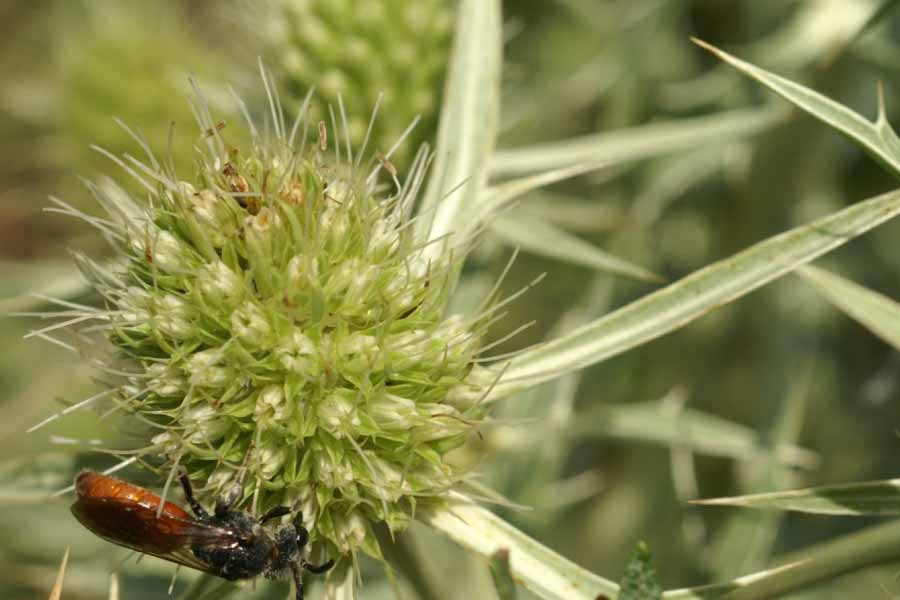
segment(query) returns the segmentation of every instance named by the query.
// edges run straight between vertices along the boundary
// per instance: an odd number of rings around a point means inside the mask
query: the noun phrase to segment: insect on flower
[[[258,519],[235,507],[243,495],[238,483],[230,487],[216,500],[214,512],[210,515],[194,497],[191,484],[186,474],[181,475],[180,480],[185,496],[194,516],[176,504],[165,501],[147,489],[85,469],[75,479],[76,500],[71,509],[76,518],[90,531],[112,543],[230,580],[248,579],[261,575],[271,579],[281,579],[289,570],[296,584],[296,600],[303,600],[302,570],[323,574],[334,565],[333,559],[318,566],[307,562],[302,552],[310,537],[298,512],[292,523],[282,525],[273,531],[263,526],[267,522],[291,513],[290,508],[282,506],[273,508]]]

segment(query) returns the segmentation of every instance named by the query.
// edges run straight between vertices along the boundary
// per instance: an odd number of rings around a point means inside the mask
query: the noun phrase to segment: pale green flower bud
[[[219,260],[206,264],[199,273],[197,279],[197,286],[206,299],[211,302],[229,304],[244,294],[243,284],[239,277],[224,263]]]
[[[224,246],[228,238],[227,232],[235,226],[230,218],[227,211],[224,207],[227,200],[218,196],[210,190],[202,190],[198,192],[191,190],[183,195],[190,199],[192,214],[208,236],[212,245],[217,248]]]
[[[354,510],[349,514],[335,523],[335,535],[338,548],[344,553],[350,552],[352,548],[357,547],[362,544],[368,533],[366,520],[358,511]]]
[[[234,471],[227,468],[218,468],[213,471],[207,479],[207,485],[214,490],[221,490],[234,478]]]
[[[188,409],[182,418],[186,428],[185,440],[190,443],[199,445],[212,443],[224,436],[230,428],[230,424],[227,419],[218,417],[217,411],[210,405]]]
[[[275,436],[263,436],[261,443],[254,449],[252,458],[254,466],[263,478],[269,479],[276,475],[283,466],[286,458],[286,448],[283,447]]]
[[[154,310],[154,315],[151,321],[154,328],[163,335],[176,339],[185,339],[191,337],[194,333],[194,329],[190,321],[191,315],[191,310],[186,302],[173,294],[167,294],[155,299]]]
[[[150,382],[147,387],[159,396],[168,397],[183,395],[187,388],[187,381],[185,377],[172,372],[168,365],[161,363],[154,363],[147,367],[147,374],[151,377]]]
[[[266,318],[265,312],[256,304],[252,302],[247,302],[232,311],[230,320],[232,333],[240,339],[253,346],[263,346],[272,334],[272,328]]]
[[[119,295],[118,306],[120,313],[121,322],[136,324],[148,322],[151,318],[149,310],[153,302],[152,298],[149,292],[141,288],[134,286],[130,286]]]
[[[273,420],[277,422],[283,421],[291,415],[293,408],[286,400],[283,387],[278,385],[269,385],[262,389],[257,398],[255,411],[255,415],[258,422],[263,423],[268,422]]]
[[[320,424],[337,438],[341,438],[345,434],[353,432],[361,423],[357,413],[356,406],[351,397],[352,393],[347,391],[330,394],[319,403],[318,414]]]
[[[146,261],[152,264],[157,268],[166,273],[177,273],[182,272],[190,266],[188,262],[186,249],[176,236],[166,230],[148,231],[144,237],[139,236],[132,239],[132,248],[138,253],[144,256]]]
[[[420,421],[414,401],[392,394],[385,394],[368,400],[367,407],[369,414],[377,423],[381,427],[388,430],[401,430],[408,429]]]
[[[339,368],[341,372],[350,375],[360,375],[384,368],[384,361],[382,352],[378,345],[375,337],[359,333],[354,333],[347,337],[339,347],[340,363]]]
[[[180,441],[170,432],[163,432],[151,438],[151,444],[158,450],[156,451],[162,454],[170,454],[175,452],[179,449]]]
[[[303,375],[316,376],[322,371],[318,358],[318,349],[311,339],[299,331],[294,331],[287,340],[283,340],[276,352],[281,364],[290,372]]]
[[[223,357],[221,349],[215,348],[195,353],[189,357],[187,363],[187,370],[190,383],[199,387],[222,387],[228,383],[232,375],[230,370],[222,366],[218,366]]]

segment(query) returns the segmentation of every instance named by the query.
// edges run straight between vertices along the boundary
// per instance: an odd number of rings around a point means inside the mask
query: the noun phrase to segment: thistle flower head
[[[236,480],[242,483],[250,510],[260,512],[279,504],[301,508],[313,543],[332,554],[379,553],[371,526],[382,521],[393,531],[406,525],[418,502],[440,498],[463,474],[445,456],[468,439],[484,414],[479,395],[487,386],[482,369],[472,367],[479,345],[476,320],[445,314],[451,272],[459,266],[450,254],[425,253],[427,242],[417,237],[410,215],[426,161],[421,153],[406,185],[382,186],[347,149],[334,148],[339,160],[323,160],[323,150],[332,151],[323,125],[317,144],[294,144],[295,134],[274,111],[273,136],[256,135],[250,148],[232,148],[201,106],[202,154],[195,177],[185,181],[151,157],[148,165],[127,158],[121,162],[145,187],[149,200],[140,202],[110,184],[93,189],[114,218],[95,221],[122,254],[121,266],[112,271],[82,257],[81,263],[106,301],[107,336],[120,361],[109,373],[129,372],[118,389],[117,406],[146,427],[147,445],[138,452],[149,463],[183,469],[210,496]]]
[[[416,148],[435,134],[442,82],[450,46],[452,25],[452,3],[445,0],[391,0],[376,2],[357,2],[342,0],[309,0],[302,2],[273,0],[265,29],[266,52],[285,74],[288,89],[298,100],[313,85],[318,92],[310,108],[313,119],[331,122],[330,107],[346,106],[348,137],[358,146],[369,131],[367,114],[380,102],[379,116],[370,133],[374,149],[387,153],[416,117],[420,118],[409,143],[397,148],[392,160],[404,169],[410,164]],[[254,17],[253,26],[257,30],[259,20]]]

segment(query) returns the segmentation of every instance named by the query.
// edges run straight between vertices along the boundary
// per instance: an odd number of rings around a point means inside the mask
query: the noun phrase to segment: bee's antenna
[[[209,515],[200,503],[196,499],[194,495],[192,486],[188,475],[186,471],[182,470],[179,475],[179,480],[183,489],[186,499],[191,509],[200,520],[209,520]]]

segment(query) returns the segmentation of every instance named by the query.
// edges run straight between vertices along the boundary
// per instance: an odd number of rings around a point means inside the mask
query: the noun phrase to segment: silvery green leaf
[[[491,222],[490,229],[491,233],[507,243],[516,246],[530,253],[592,268],[605,273],[632,278],[642,281],[659,282],[662,278],[645,268],[610,254],[593,245],[546,222],[522,213],[499,215]]]
[[[423,235],[430,232],[429,239],[435,239],[453,232],[465,229],[464,222],[471,217],[471,209],[482,196],[487,180],[487,165],[493,150],[498,122],[502,52],[501,8],[499,0],[463,0],[459,6],[456,32],[442,108],[434,164],[421,209],[427,216],[421,222],[420,231]],[[434,251],[438,253],[441,244],[433,244]]]
[[[900,143],[896,134],[886,119],[881,94],[879,94],[879,115],[875,122],[870,121],[847,107],[809,88],[743,61],[702,41],[694,39],[696,43],[730,64],[748,76],[758,81],[793,104],[847,136],[859,144],[868,152],[885,165],[896,175],[900,175]]]
[[[614,597],[619,587],[614,583],[591,573],[568,560],[518,530],[487,510],[475,504],[460,494],[454,494],[446,507],[421,510],[418,516],[429,525],[469,550],[488,559],[501,549],[508,549],[511,575],[524,587],[540,597],[549,600],[588,600],[603,595]]]
[[[499,149],[494,153],[490,167],[492,177],[522,176],[589,163],[610,166],[743,138],[761,132],[782,120],[786,113],[780,108],[766,107],[736,110],[712,115],[649,124],[635,127],[524,147]]]
[[[701,316],[750,292],[866,232],[900,213],[900,192],[891,192],[858,203],[810,223],[769,238],[729,258],[712,264],[544,345],[525,351],[514,358],[491,394],[491,398],[499,398],[611,357],[679,328]]]
[[[889,516],[900,515],[900,479],[892,479],[785,491],[701,500],[695,503],[708,506],[732,506],[758,509],[791,511],[818,514],[864,516]]]
[[[813,266],[805,266],[797,272],[830,302],[849,316],[863,325],[876,335],[900,350],[900,303],[886,296],[868,289],[853,282]]]
[[[569,434],[578,438],[591,437],[605,437],[683,447],[699,454],[724,457],[745,461],[772,456],[778,464],[813,468],[819,463],[815,453],[790,443],[781,445],[771,453],[759,443],[756,433],[750,428],[709,413],[689,408],[683,408],[676,413],[666,410],[662,402],[652,401],[604,407],[581,416]]]

